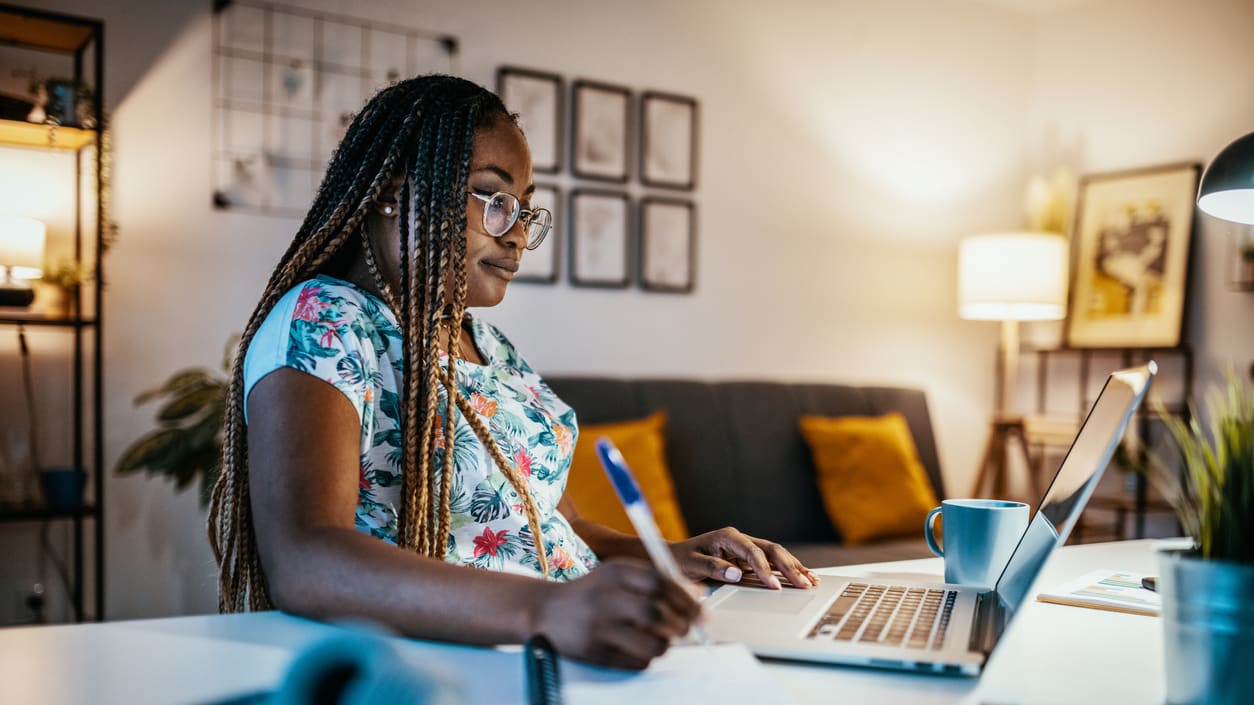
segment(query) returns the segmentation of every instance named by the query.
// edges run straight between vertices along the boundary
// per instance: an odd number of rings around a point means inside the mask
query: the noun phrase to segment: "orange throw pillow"
[[[905,418],[901,413],[894,412],[880,417],[851,416],[835,418],[804,416],[800,418],[800,429],[810,448],[817,471],[817,484],[829,517],[847,545],[857,545],[880,537],[913,535],[922,536],[924,520],[928,511],[939,504],[920,460]]]
[[[581,516],[627,534],[635,535],[635,531],[597,456],[595,443],[598,438],[608,437],[621,452],[650,506],[661,533],[669,542],[688,539],[688,531],[675,495],[673,482],[666,464],[664,433],[667,418],[665,412],[659,411],[644,419],[595,425],[581,425],[565,492]]]

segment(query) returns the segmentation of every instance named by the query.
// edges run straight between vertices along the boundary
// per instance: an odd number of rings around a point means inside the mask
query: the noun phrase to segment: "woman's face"
[[[466,194],[466,250],[467,307],[495,306],[502,301],[508,284],[516,275],[526,244],[526,234],[520,221],[501,237],[493,237],[485,231],[483,223],[483,202]],[[524,209],[530,208],[530,200],[535,189],[532,179],[532,164],[529,148],[520,130],[510,120],[501,117],[491,127],[476,129],[473,140],[473,149],[467,186],[468,191],[488,196],[500,191],[516,195]],[[399,284],[400,223],[397,217],[387,218],[372,213],[377,223],[375,232],[381,232],[384,236],[380,246],[384,276]],[[384,197],[395,199],[394,191]]]

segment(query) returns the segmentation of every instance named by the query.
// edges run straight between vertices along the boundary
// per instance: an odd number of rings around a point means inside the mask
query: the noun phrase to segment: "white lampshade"
[[[1061,319],[1065,317],[1068,277],[1068,247],[1064,237],[1054,233],[1026,232],[971,236],[961,241],[959,255],[959,315],[963,319],[1016,321]]]
[[[0,216],[0,267],[8,267],[11,277],[17,279],[39,279],[42,275],[46,229],[43,223],[32,218],[13,216]]]

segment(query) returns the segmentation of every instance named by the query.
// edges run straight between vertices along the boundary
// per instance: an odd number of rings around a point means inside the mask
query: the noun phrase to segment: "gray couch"
[[[747,533],[783,543],[807,565],[817,567],[931,556],[922,539],[922,525],[917,537],[893,539],[857,546],[844,546],[828,518],[818,493],[811,455],[798,427],[799,415],[878,415],[898,410],[907,418],[922,462],[939,499],[946,496],[926,399],[922,391],[908,388],[762,382],[707,382],[655,379],[621,379],[597,377],[552,377],[545,380],[560,397],[574,408],[582,425],[644,418],[658,409],[667,411],[667,459],[680,505],[692,535],[731,525]]]

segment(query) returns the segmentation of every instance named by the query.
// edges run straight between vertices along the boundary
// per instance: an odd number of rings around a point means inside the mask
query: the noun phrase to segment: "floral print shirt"
[[[394,544],[397,538],[402,474],[399,396],[403,378],[402,334],[392,311],[378,298],[348,282],[322,275],[295,286],[274,306],[248,348],[245,360],[245,396],[264,375],[285,365],[329,382],[349,399],[361,418],[359,485],[356,529]],[[500,448],[526,478],[539,514],[551,577],[562,581],[584,575],[598,563],[595,555],[556,508],[565,488],[577,434],[576,412],[558,398],[496,327],[472,318],[470,329],[485,366],[459,359],[456,379],[460,394],[467,398]],[[449,539],[444,558],[451,563],[534,576],[542,574],[522,500],[459,411],[454,431]],[[448,444],[443,432],[448,393],[439,386],[435,468],[439,473]],[[441,365],[447,370],[447,356],[441,354]]]

